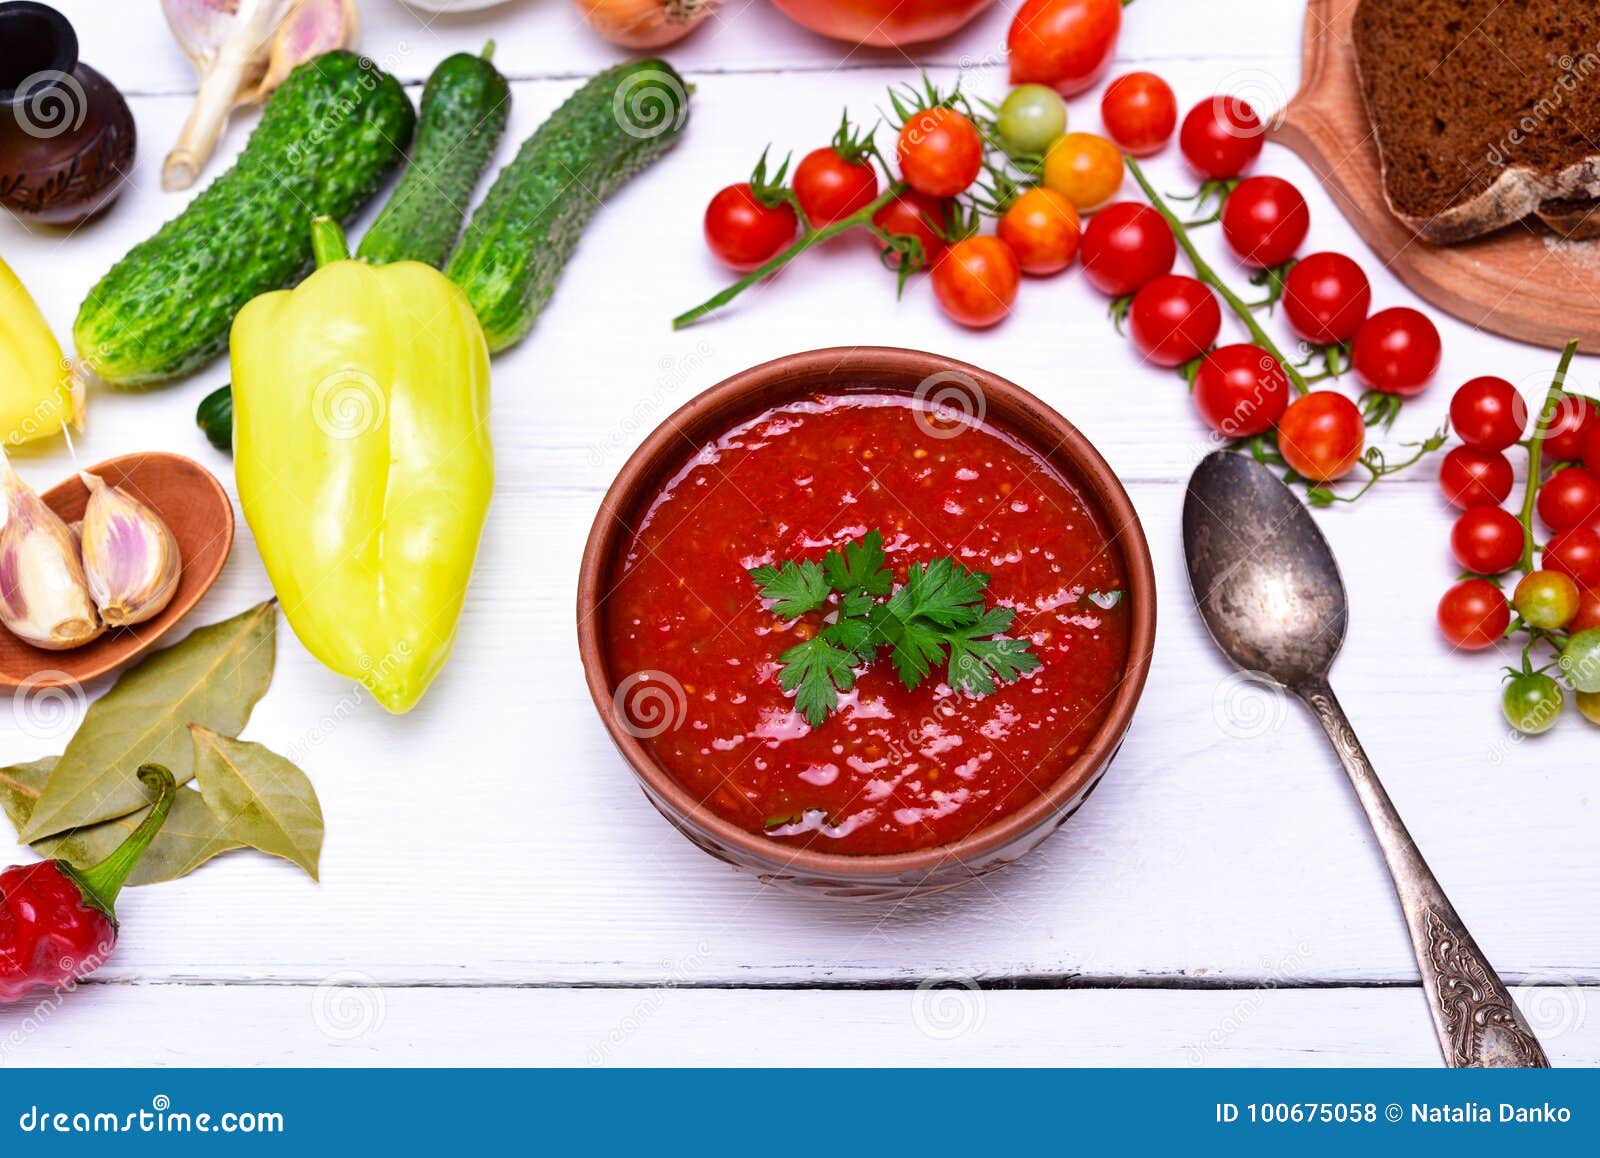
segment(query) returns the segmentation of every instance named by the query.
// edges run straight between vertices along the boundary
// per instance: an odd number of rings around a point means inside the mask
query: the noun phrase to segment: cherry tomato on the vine
[[[1050,189],[1035,187],[1025,191],[1007,208],[997,223],[997,235],[1014,250],[1023,272],[1034,275],[1050,275],[1065,269],[1072,261],[1080,246],[1081,226],[1077,211],[1068,199]]]
[[[1585,397],[1569,394],[1562,397],[1547,427],[1544,439],[1544,459],[1546,463],[1555,462],[1578,461],[1584,457],[1589,434],[1600,425],[1594,404]]]
[[[1546,543],[1542,558],[1544,567],[1569,575],[1582,587],[1600,586],[1600,535],[1588,527],[1576,527],[1557,534]]]
[[[748,182],[728,186],[717,193],[710,202],[704,218],[705,237],[712,252],[727,265],[738,271],[747,272],[758,267],[787,247],[794,240],[799,228],[798,218],[792,206],[784,201],[771,206],[761,203]]]
[[[994,325],[1007,316],[1018,294],[1021,272],[1016,255],[1004,241],[992,236],[976,236],[959,241],[949,247],[933,268],[932,283],[936,298],[947,316],[965,327],[982,328]]]
[[[1529,735],[1537,735],[1549,730],[1558,720],[1564,705],[1564,693],[1555,679],[1542,673],[1524,673],[1510,677],[1502,694],[1502,708],[1506,719],[1517,731]]]
[[[1600,628],[1600,586],[1586,586],[1580,588],[1579,606],[1569,625],[1571,631],[1581,631]]]
[[[1437,606],[1437,622],[1441,632],[1452,646],[1465,650],[1479,650],[1492,646],[1503,637],[1510,625],[1511,617],[1510,609],[1501,590],[1485,579],[1474,578],[1460,581],[1447,590]]]
[[[1281,265],[1295,255],[1309,232],[1310,216],[1305,198],[1292,184],[1278,177],[1258,176],[1245,179],[1228,195],[1223,207],[1221,222],[1225,239],[1243,263],[1260,268]]]
[[[1525,401],[1513,385],[1504,379],[1492,376],[1481,376],[1468,381],[1455,391],[1449,410],[1451,427],[1466,444],[1483,450],[1502,451],[1521,439],[1528,422],[1528,409]]]
[[[1215,432],[1232,439],[1249,437],[1263,433],[1276,425],[1288,406],[1291,390],[1287,377],[1280,363],[1270,352],[1252,344],[1235,344],[1217,348],[1204,357],[1196,374],[1193,395],[1202,420]]]
[[[1448,502],[1461,509],[1483,506],[1500,506],[1510,494],[1514,484],[1513,467],[1501,452],[1483,450],[1470,446],[1458,446],[1448,452],[1442,461],[1439,474],[1440,485]]]
[[[1306,256],[1291,268],[1284,281],[1283,303],[1290,326],[1302,339],[1317,345],[1341,344],[1351,340],[1368,315],[1371,302],[1371,284],[1358,264],[1341,253],[1321,252]]]
[[[1205,180],[1223,180],[1238,177],[1259,155],[1264,141],[1264,129],[1257,115],[1248,102],[1236,97],[1217,95],[1199,103],[1185,117],[1179,133],[1180,148],[1192,169]]]
[[[1600,475],[1600,424],[1593,424],[1585,433],[1585,441],[1583,459],[1588,469]]]
[[[1103,205],[1116,195],[1123,182],[1125,168],[1122,155],[1111,142],[1095,134],[1074,132],[1065,134],[1052,143],[1045,153],[1042,180],[1044,186],[1065,196],[1079,211],[1088,212]]]
[[[1013,153],[1042,156],[1048,145],[1067,130],[1067,108],[1060,95],[1050,88],[1039,84],[1023,84],[1013,89],[1002,102],[996,118],[996,127],[1004,146]]]
[[[1580,591],[1576,583],[1566,574],[1548,570],[1536,570],[1523,577],[1515,588],[1512,602],[1519,616],[1530,626],[1556,632],[1567,626],[1577,614],[1580,602]]]
[[[1592,523],[1600,516],[1600,477],[1582,466],[1572,466],[1554,472],[1539,488],[1536,505],[1539,517],[1548,528],[1557,532]]]
[[[1321,390],[1299,397],[1290,403],[1278,425],[1278,448],[1288,465],[1299,474],[1317,483],[1333,481],[1346,475],[1360,459],[1365,443],[1365,424],[1360,411],[1350,399],[1335,391]]]
[[[1496,575],[1514,568],[1521,558],[1524,542],[1523,528],[1518,519],[1502,507],[1488,506],[1468,509],[1459,516],[1451,532],[1451,547],[1457,562],[1466,570],[1482,575]]]
[[[948,226],[950,202],[946,199],[932,198],[909,189],[887,203],[874,214],[872,223],[889,235],[914,238],[920,243],[922,252],[921,268],[927,269],[933,266],[946,247],[944,232]],[[897,257],[892,263],[898,267]]]
[[[1135,345],[1147,360],[1159,366],[1175,367],[1200,356],[1216,339],[1221,327],[1221,311],[1215,295],[1208,286],[1194,278],[1182,275],[1166,274],[1152,280],[1134,295],[1128,315],[1129,333]]]
[[[1141,203],[1126,201],[1107,205],[1090,218],[1083,232],[1081,250],[1084,275],[1093,287],[1109,297],[1121,297],[1134,293],[1154,278],[1170,272],[1175,261],[1177,248],[1172,229],[1155,209]]]
[[[1109,137],[1127,152],[1135,156],[1144,156],[1159,151],[1172,136],[1177,122],[1177,108],[1173,91],[1165,81],[1154,73],[1140,71],[1123,75],[1113,80],[1102,96],[1101,107],[1102,122]]]
[[[963,192],[974,183],[982,170],[983,146],[981,135],[971,119],[959,110],[941,105],[915,112],[901,128],[897,143],[897,156],[904,180],[912,188],[931,197],[953,197]]]
[[[796,167],[793,178],[793,189],[807,220],[814,227],[818,228],[835,223],[863,209],[877,197],[879,190],[877,168],[867,159],[848,161],[835,147],[829,146],[809,152]]]
[[[1006,39],[1012,85],[1034,82],[1050,86],[1066,97],[1091,87],[1111,61],[1121,27],[1123,0],[1026,0],[1016,14]]]
[[[1440,336],[1434,324],[1422,313],[1408,307],[1393,307],[1372,315],[1357,329],[1352,350],[1352,362],[1358,375],[1372,389],[1400,396],[1410,396],[1420,392],[1438,371],[1442,352]]]

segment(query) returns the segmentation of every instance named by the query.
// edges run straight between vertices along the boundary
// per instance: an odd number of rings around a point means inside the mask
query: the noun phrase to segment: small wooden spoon
[[[226,492],[212,473],[186,457],[164,452],[150,452],[113,458],[88,469],[146,505],[165,521],[179,546],[181,570],[178,585],[170,603],[156,617],[131,627],[110,629],[89,644],[72,650],[52,651],[33,647],[0,627],[0,688],[39,689],[86,682],[138,657],[187,614],[216,580],[230,552],[234,531],[233,508]],[[44,502],[69,525],[83,518],[89,492],[76,473],[42,495]]]

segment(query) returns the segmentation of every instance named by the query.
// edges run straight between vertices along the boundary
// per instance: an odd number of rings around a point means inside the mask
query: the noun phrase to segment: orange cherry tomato
[[[1081,223],[1076,209],[1066,197],[1050,189],[1036,187],[1023,192],[1004,212],[997,225],[998,236],[1013,250],[1023,272],[1033,275],[1050,275],[1067,268],[1076,256],[1081,234]]]
[[[1278,425],[1278,449],[1290,467],[1302,476],[1319,483],[1340,479],[1355,466],[1365,448],[1365,425],[1361,412],[1349,398],[1330,390],[1321,390],[1299,397],[1289,405]]]
[[[1020,266],[1016,255],[1004,241],[992,236],[978,236],[959,241],[949,247],[933,268],[931,281],[936,298],[948,317],[966,327],[983,328],[996,324],[1007,316],[1017,296],[1020,284]]]
[[[1124,161],[1116,146],[1101,136],[1082,132],[1066,133],[1050,145],[1045,154],[1043,174],[1044,186],[1064,196],[1081,212],[1088,212],[1110,201],[1118,192],[1124,180]]]
[[[910,187],[930,197],[953,197],[963,192],[975,182],[982,169],[983,147],[981,135],[971,119],[958,110],[944,106],[938,106],[914,113],[901,129],[897,143],[897,155],[903,177]]]

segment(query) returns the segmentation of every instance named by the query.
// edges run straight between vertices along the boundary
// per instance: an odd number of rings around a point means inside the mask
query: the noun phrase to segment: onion
[[[676,43],[712,14],[720,0],[574,0],[585,19],[600,35],[613,44],[636,49],[654,49]]]

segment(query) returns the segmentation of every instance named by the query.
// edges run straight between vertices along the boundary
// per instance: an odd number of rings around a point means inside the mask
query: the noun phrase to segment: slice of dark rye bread
[[[1448,244],[1483,235],[1537,213],[1567,236],[1592,236],[1598,224],[1585,204],[1600,195],[1600,4],[1592,0],[1361,0],[1352,26],[1358,73],[1379,146],[1385,195],[1393,213],[1425,239]]]

